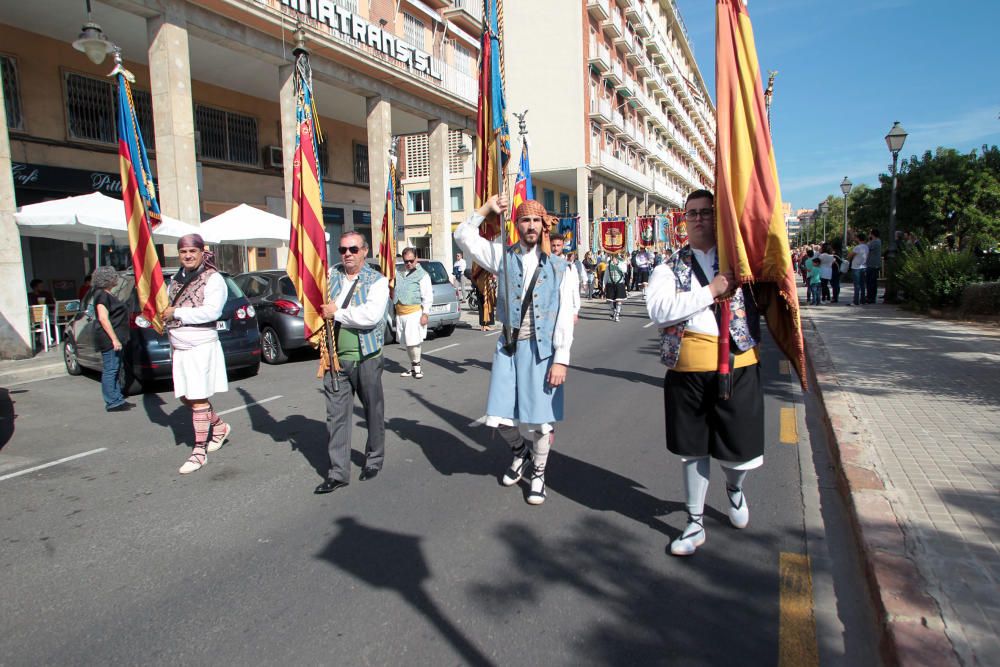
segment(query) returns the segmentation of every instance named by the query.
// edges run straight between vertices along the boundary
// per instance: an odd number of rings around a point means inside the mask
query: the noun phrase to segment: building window
[[[429,213],[431,209],[430,190],[419,190],[417,191],[412,191],[408,193],[408,213]]]
[[[202,105],[195,105],[195,123],[199,147],[198,154],[201,158],[251,166],[259,166],[259,149],[257,123],[255,118]]]
[[[548,189],[543,189],[543,204],[546,210],[550,212],[555,212],[555,191]]]
[[[117,96],[113,83],[107,80],[71,73],[65,73],[67,118],[69,137],[74,139],[113,144],[117,144]],[[132,93],[139,129],[147,148],[152,149],[154,143],[151,96],[149,92],[133,88]]]
[[[471,51],[454,40],[452,44],[454,53],[454,65],[456,70],[461,73],[468,75],[472,72],[471,63]]]
[[[560,194],[560,212],[565,215],[569,213],[570,209],[570,199],[569,195],[565,194]]]
[[[324,132],[323,141],[318,142],[318,150],[317,155],[320,178],[322,178],[328,174],[329,164],[329,154],[327,137]]]
[[[370,181],[369,170],[369,166],[368,149],[367,145],[354,143],[354,179],[356,184],[361,185],[369,185]]]
[[[0,56],[0,69],[2,73],[3,86],[2,88],[5,104],[7,123],[8,129],[23,129],[23,120],[16,62],[13,58],[6,56]]]
[[[407,178],[425,178],[429,176],[428,136],[425,134],[405,136],[405,169]]]
[[[459,186],[450,188],[450,192],[451,212],[459,212],[464,210],[464,196],[463,187]]]
[[[357,14],[358,10],[358,4],[357,0],[334,0],[334,4],[335,4],[351,12],[352,13]]]
[[[405,42],[422,50],[424,47],[424,33],[425,27],[423,22],[404,12],[404,33],[403,38]]]

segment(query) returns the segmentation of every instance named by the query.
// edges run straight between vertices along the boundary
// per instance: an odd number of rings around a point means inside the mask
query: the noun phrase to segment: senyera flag
[[[516,211],[519,206],[525,201],[534,199],[534,194],[529,157],[529,147],[526,135],[523,140],[519,167],[513,190],[512,211]],[[518,242],[519,237],[515,223],[508,222],[508,242],[512,245]]]
[[[718,129],[715,201],[720,272],[732,271],[740,283],[753,283],[757,303],[778,346],[791,361],[804,388],[806,384],[804,350],[796,289],[782,207],[782,203],[761,78],[751,24],[745,0],[717,0],[717,37],[716,70]],[[728,350],[720,350],[720,373],[728,368]],[[722,303],[724,315],[728,309],[727,301]]]
[[[312,78],[307,51],[296,50],[294,81],[297,120],[295,149],[293,167],[289,254],[286,270],[302,306],[305,334],[310,343],[321,350],[320,375],[329,369],[338,367],[336,351],[322,315],[322,306],[328,295],[328,263],[326,237],[322,217],[322,185],[318,156],[318,148],[321,135],[312,94]]]
[[[396,171],[395,158],[391,157],[389,163],[389,176],[386,191],[385,211],[382,222],[382,237],[379,249],[379,263],[381,271],[388,280],[390,289],[395,286],[396,270],[395,215],[396,211],[395,202],[395,191]]]
[[[161,313],[167,308],[169,301],[160,263],[152,238],[152,230],[160,224],[160,213],[143,139],[138,124],[130,84],[134,79],[131,73],[124,69],[121,62],[120,54],[115,52],[116,66],[112,73],[118,79],[118,98],[117,121],[122,192],[138,300],[141,315],[159,333],[163,333],[163,323]]]

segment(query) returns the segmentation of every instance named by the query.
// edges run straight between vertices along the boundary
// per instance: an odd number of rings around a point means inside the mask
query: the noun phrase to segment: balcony
[[[593,121],[598,123],[603,126],[609,124],[612,120],[611,105],[609,100],[605,99],[595,99],[591,98],[590,103],[589,118]]]
[[[606,174],[643,191],[649,191],[652,187],[653,179],[605,150],[591,153],[591,167],[602,171]]]
[[[627,45],[626,56],[627,61],[635,66],[643,61],[645,53],[644,48],[639,37],[632,35]]]
[[[602,73],[608,72],[611,66],[611,61],[608,47],[604,43],[590,42],[588,64],[596,71]]]
[[[652,67],[647,58],[645,57],[644,52],[641,52],[639,59],[635,66],[637,75],[644,77],[650,76],[652,71]]]
[[[620,84],[624,77],[623,69],[621,63],[616,60],[611,63],[611,67],[605,74],[606,79],[614,85],[616,86]]]
[[[601,26],[606,35],[607,35],[613,39],[617,39],[622,37],[623,31],[618,15],[614,15],[601,23]]]
[[[454,0],[453,7],[444,9],[443,12],[443,17],[474,35],[478,35],[482,29],[482,4],[481,0]]]
[[[644,9],[636,27],[636,32],[644,37],[649,37],[655,34],[655,23],[648,12]]]
[[[630,98],[634,96],[635,92],[635,83],[627,74],[622,77],[622,81],[616,85],[616,91],[625,98]]]
[[[683,204],[684,198],[681,192],[666,181],[656,177],[653,181],[653,186],[652,190],[654,194],[666,200],[671,207],[676,208],[680,208]]]
[[[625,6],[625,18],[635,23],[639,23],[641,20],[641,10],[636,0],[628,0]]]
[[[611,129],[619,135],[624,133],[625,129],[625,123],[623,114],[618,110],[616,109],[611,111]]]
[[[609,18],[610,14],[609,4],[608,0],[588,0],[587,5],[587,9],[591,16],[599,21],[605,20]]]

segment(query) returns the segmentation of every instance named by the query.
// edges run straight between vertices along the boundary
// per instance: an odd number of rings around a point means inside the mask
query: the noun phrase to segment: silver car
[[[452,334],[461,317],[460,294],[458,290],[452,283],[449,273],[441,262],[423,259],[419,259],[420,266],[430,275],[433,294],[433,302],[428,319],[428,330],[433,331],[437,336],[446,337]],[[392,340],[396,341],[395,322],[395,317],[390,317],[391,322]],[[397,275],[402,274],[404,267],[401,261],[397,259],[396,268]]]

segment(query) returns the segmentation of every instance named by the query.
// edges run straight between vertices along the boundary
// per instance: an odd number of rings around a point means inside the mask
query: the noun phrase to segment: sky
[[[830,193],[841,197],[839,186],[845,175],[856,184],[878,185],[877,174],[890,172],[891,156],[883,139],[896,120],[909,133],[899,159],[944,146],[967,152],[984,144],[1000,144],[1000,0],[749,0],[748,6],[758,52],[759,67],[766,82],[767,70],[778,70],[772,107],[772,133],[783,200],[798,208],[813,208]],[[715,97],[715,0],[676,0],[688,29],[697,62],[714,101]]]

